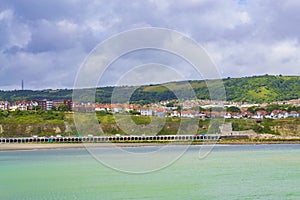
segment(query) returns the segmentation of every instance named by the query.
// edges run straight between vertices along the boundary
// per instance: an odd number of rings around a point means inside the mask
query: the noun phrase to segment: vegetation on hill
[[[55,100],[72,99],[72,90],[68,89],[62,89],[54,90],[48,89],[46,90],[19,90],[5,91],[1,91],[0,89],[0,100],[6,100],[12,103],[18,100],[39,100],[48,99]]]
[[[223,80],[224,85],[226,92],[226,97],[228,101],[258,103],[278,101],[294,99],[300,98],[300,76],[277,76],[265,75],[263,76],[258,76],[239,78],[227,78]],[[173,91],[177,94],[181,94],[181,96],[189,97],[191,96],[186,90],[185,82],[173,82],[161,85],[152,85],[137,87],[130,87],[126,86],[118,88],[118,92],[114,94],[121,104],[127,101],[122,94],[127,94],[134,90],[130,100],[133,103],[145,104],[167,100],[176,99],[176,97]],[[68,89],[61,89],[57,90],[44,90],[34,91],[30,90],[18,91],[0,91],[0,99],[12,102],[23,99],[32,100],[41,100],[45,98],[55,100],[72,99],[72,90]],[[195,92],[198,99],[210,99],[209,91],[206,86],[206,82],[202,80],[195,81],[189,81]],[[96,101],[102,103],[111,103],[111,97],[115,87],[104,87],[102,88],[97,88],[96,95]],[[172,88],[172,91],[168,88]]]
[[[300,76],[272,76],[266,75],[264,76],[256,76],[243,78],[231,79],[230,78],[225,80],[224,83],[226,89],[227,95],[227,99],[233,101],[239,101],[239,102],[243,101],[257,103],[278,101],[285,100],[295,99],[300,98]]]
[[[263,119],[261,122],[257,123],[257,121],[253,119],[244,120],[234,119],[226,120],[232,122],[232,127],[234,132],[235,131],[253,130],[257,133],[262,134],[269,134],[285,136],[300,136],[300,118],[288,118],[284,119]]]
[[[45,111],[41,110],[35,111],[23,111],[17,110],[13,112],[5,111],[0,111],[0,137],[27,137],[35,135],[42,136],[48,136],[53,135],[60,134],[64,133],[65,128],[64,119],[64,113],[62,112]]]
[[[219,126],[223,123],[223,119],[218,120],[218,118],[201,120],[190,118],[186,118],[170,117],[166,118],[160,117],[154,117],[150,118],[146,116],[126,115],[122,119],[122,115],[117,119],[122,121],[123,127],[118,126],[115,116],[109,113],[100,112],[96,112],[96,116],[99,124],[91,124],[96,127],[88,126],[88,130],[86,129],[82,132],[76,130],[76,128],[73,117],[73,113],[69,112],[55,111],[17,111],[12,112],[6,111],[0,111],[0,137],[29,137],[34,135],[41,136],[48,136],[60,134],[64,136],[89,135],[87,134],[99,135],[103,135],[103,131],[107,135],[113,135],[117,134],[126,135],[150,135],[155,134],[159,135],[190,134],[215,133],[219,131]],[[284,119],[264,119],[260,121],[253,119],[229,119],[224,122],[226,123],[231,122],[232,124],[233,131],[253,130],[257,133],[265,133],[284,136],[300,136],[300,118],[288,118]],[[132,129],[131,124],[125,122],[130,119],[138,125],[140,129],[136,128]],[[102,130],[99,134],[96,130],[100,126]],[[162,126],[161,126],[156,122],[161,122]],[[89,117],[87,121],[91,121]],[[90,130],[92,132],[85,132]],[[155,121],[155,123],[150,124]]]

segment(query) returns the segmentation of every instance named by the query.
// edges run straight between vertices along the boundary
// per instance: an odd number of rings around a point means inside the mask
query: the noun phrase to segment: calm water
[[[104,166],[91,157],[89,153],[83,149],[51,150],[0,152],[0,199],[102,199],[106,200],[119,199],[153,200],[162,199],[166,200],[185,199],[300,199],[300,145],[245,145],[243,146],[217,146],[208,157],[199,161],[198,156],[199,147],[195,146],[191,147],[182,158],[167,168],[152,173],[135,175],[118,172]],[[142,152],[154,147],[139,147],[137,148],[129,148],[130,151]],[[172,151],[177,151],[179,147],[173,147]],[[113,156],[113,152],[105,151]]]

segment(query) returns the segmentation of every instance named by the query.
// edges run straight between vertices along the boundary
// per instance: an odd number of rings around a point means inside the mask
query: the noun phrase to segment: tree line
[[[287,100],[296,99],[300,98],[300,76],[275,76],[265,75],[263,76],[258,76],[238,78],[231,78],[229,77],[223,80],[223,82],[226,92],[226,99],[229,101],[255,103],[264,103]],[[182,82],[172,82],[167,84],[174,86],[175,90],[172,91],[166,87],[158,87],[158,85],[152,85],[137,87],[126,86],[122,87],[118,87],[118,93],[114,93],[114,87],[105,87],[97,88],[95,94],[95,100],[100,103],[111,103],[112,94],[114,94],[116,100],[120,103],[137,103],[143,105],[155,102],[178,99],[175,93],[180,95],[180,97],[193,98],[193,96],[187,92],[185,87],[180,87]],[[6,100],[12,103],[18,100],[41,100],[45,99],[58,100],[65,99],[67,100],[72,99],[72,89],[59,89],[57,90],[24,90],[0,91],[0,100]],[[208,89],[204,80],[198,80],[196,81],[189,81],[193,88],[197,99],[210,100],[210,94]],[[125,98],[130,91],[134,90],[129,100]]]

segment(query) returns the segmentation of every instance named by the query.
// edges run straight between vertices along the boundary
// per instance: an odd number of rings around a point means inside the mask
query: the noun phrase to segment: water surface
[[[156,172],[144,174],[130,174],[118,172],[103,165],[96,160],[84,149],[37,150],[29,151],[14,151],[0,152],[0,199],[102,199],[106,200],[119,199],[153,200],[162,199],[166,200],[185,199],[300,199],[300,145],[225,145],[215,147],[211,153],[204,159],[198,160],[199,146],[193,146],[176,162],[170,166]],[[143,152],[160,147],[137,147],[127,149],[133,152]],[[106,149],[107,155],[116,156],[113,151]],[[175,152],[181,148],[174,146],[171,150]]]

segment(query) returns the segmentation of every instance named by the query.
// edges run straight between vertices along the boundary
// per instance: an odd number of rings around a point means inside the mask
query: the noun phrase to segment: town
[[[19,100],[11,104],[11,103],[5,100],[0,100],[0,110],[7,111],[14,111],[18,110],[23,111],[30,110],[59,111],[91,112],[120,113],[128,113],[134,115],[148,116],[169,117],[196,118],[203,118],[201,119],[216,117],[223,117],[226,119],[243,119],[247,118],[258,119],[281,119],[290,117],[297,118],[299,117],[300,103],[300,99],[260,104],[251,104],[243,102],[211,101],[213,100],[188,100],[180,101],[176,100],[164,101],[147,105],[131,104],[113,104],[91,103],[72,102],[72,100],[51,100],[45,99],[41,101],[33,100]]]

